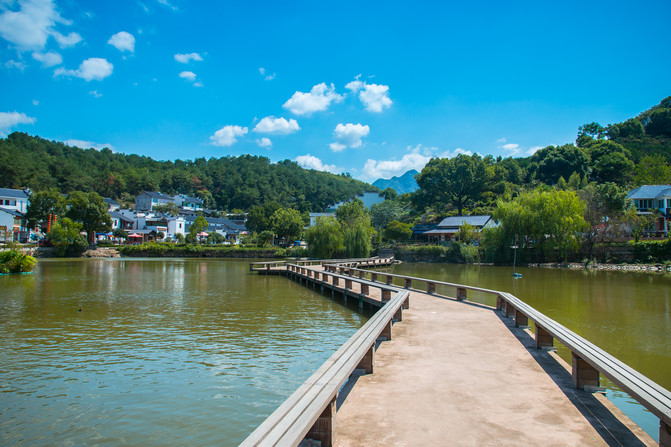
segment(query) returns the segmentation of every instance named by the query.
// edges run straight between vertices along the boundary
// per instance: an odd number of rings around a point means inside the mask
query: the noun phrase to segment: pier
[[[656,445],[654,441],[599,393],[600,375],[608,377],[660,419],[659,446],[671,446],[671,393],[584,339],[506,292],[387,273],[361,268],[385,264],[375,258],[371,260],[319,261],[250,265],[250,270],[260,273],[281,274],[315,289],[380,309],[368,322],[276,411],[240,445],[297,445],[304,439],[320,440],[322,446],[393,445],[548,445]],[[497,300],[496,309],[468,301],[468,293],[493,294]],[[552,350],[556,340],[572,351],[572,365],[566,365]]]

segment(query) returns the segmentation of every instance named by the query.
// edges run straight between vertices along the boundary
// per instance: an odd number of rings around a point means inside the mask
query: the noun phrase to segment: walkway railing
[[[467,297],[467,291],[474,291],[495,295],[497,300],[497,310],[503,311],[507,317],[512,317],[516,327],[527,326],[531,320],[535,327],[534,338],[539,349],[553,346],[555,339],[568,348],[572,354],[572,374],[574,385],[581,389],[591,389],[598,388],[600,384],[600,374],[608,378],[653,414],[660,419],[660,446],[671,446],[671,392],[559,323],[509,293],[477,287],[403,275],[383,273],[338,265],[326,265],[325,270],[362,278],[369,276],[373,282],[384,277],[384,284],[392,284],[394,278],[403,279],[404,289],[411,289],[414,282],[424,283],[426,293],[436,294],[436,285],[454,287],[456,291],[456,299],[463,302]]]
[[[391,335],[391,327],[394,316],[402,307],[410,292],[400,291],[388,302],[335,353],[244,441],[241,446],[296,446],[305,438],[321,440],[321,446],[328,447],[335,438],[335,426],[336,400],[338,393],[355,369],[360,368],[365,369],[366,373],[372,373],[374,368],[375,342],[381,336],[389,339]]]
[[[374,340],[380,335],[391,337],[391,322],[394,317],[400,319],[399,313],[409,299],[407,290],[417,283],[423,283],[424,287],[417,290],[436,295],[436,285],[456,288],[456,299],[460,301],[467,299],[467,292],[472,291],[494,295],[497,301],[496,309],[504,312],[505,316],[514,318],[515,327],[526,326],[532,321],[535,327],[534,336],[537,348],[552,347],[556,339],[572,352],[572,375],[575,386],[582,389],[599,386],[600,373],[607,377],[660,419],[659,446],[671,447],[671,392],[562,325],[507,292],[423,278],[365,270],[357,267],[369,264],[335,260],[324,261],[281,263],[285,270],[312,280],[337,286],[341,280],[345,281],[345,291],[351,287],[352,281],[360,283],[362,292],[372,286],[380,288],[383,302],[390,299],[374,316],[277,410],[243,442],[243,446],[268,445],[297,445],[306,435],[314,439],[323,439],[322,446],[330,445],[335,424],[335,399],[338,390],[356,367],[366,367],[368,361],[372,362],[374,357]],[[403,286],[393,285],[394,278],[403,280]],[[323,270],[309,268],[317,265],[323,266]]]

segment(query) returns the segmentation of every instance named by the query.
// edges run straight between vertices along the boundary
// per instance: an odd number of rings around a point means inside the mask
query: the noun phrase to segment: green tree
[[[317,218],[315,225],[309,228],[306,232],[306,240],[308,244],[308,249],[311,256],[320,259],[330,259],[344,250],[344,237],[341,225],[334,217],[328,216],[322,216]]]
[[[636,167],[635,172],[634,181],[636,185],[660,185],[669,184],[671,181],[671,168],[664,157],[659,154],[644,156]]]
[[[48,221],[49,215],[56,216],[64,216],[66,209],[66,201],[63,195],[55,188],[51,188],[46,190],[36,192],[31,194],[29,203],[26,214],[29,227],[33,228],[38,225],[42,226]]]
[[[152,206],[152,210],[157,213],[161,213],[172,216],[178,216],[180,212],[179,207],[174,203],[168,203]]]
[[[257,241],[258,245],[263,246],[270,246],[274,238],[274,234],[273,231],[269,230],[264,230],[257,235]]]
[[[271,230],[271,225],[270,218],[276,211],[282,207],[278,202],[273,201],[267,203],[264,205],[259,205],[252,207],[247,217],[246,226],[250,231],[257,233],[266,230]]]
[[[464,244],[470,244],[476,240],[478,236],[478,234],[475,229],[475,227],[467,223],[462,224],[457,232],[454,237],[456,241],[460,242]]]
[[[671,137],[671,108],[658,108],[650,114],[648,123],[645,127],[645,133],[650,136],[658,136]]]
[[[393,200],[386,200],[380,203],[372,205],[370,210],[371,222],[374,228],[378,229],[385,228],[390,222],[399,220],[404,213],[403,206],[399,203]]]
[[[631,178],[635,168],[634,163],[630,160],[622,153],[618,152],[601,156],[594,164],[592,175],[595,180],[600,183],[612,182],[621,185],[628,183]]]
[[[411,239],[412,235],[412,225],[410,224],[402,223],[394,219],[385,226],[383,235],[385,240],[390,241],[407,241]]]
[[[204,230],[208,228],[209,224],[206,219],[202,216],[198,216],[191,225],[189,229],[189,233],[187,241],[189,243],[193,243],[197,241],[197,237],[199,233],[203,232]]]
[[[86,239],[80,234],[82,230],[82,223],[74,222],[70,219],[66,217],[58,220],[51,228],[50,232],[48,234],[49,238],[56,249],[58,256],[63,256],[69,248],[84,249],[87,245]]]
[[[340,224],[343,234],[343,240],[345,256],[349,258],[360,258],[369,256],[372,246],[372,238],[374,233],[374,229],[371,225],[370,216],[368,211],[360,200],[355,200],[340,206],[336,211],[336,218]]]
[[[89,243],[95,243],[95,232],[110,231],[112,222],[103,198],[95,192],[86,193],[77,191],[70,194],[67,201],[69,208],[66,214],[72,220],[81,223],[83,229],[87,234],[87,239]]]
[[[465,208],[470,208],[481,198],[483,193],[487,190],[489,182],[487,168],[482,158],[476,154],[469,156],[460,154],[451,159],[441,158],[432,158],[416,177],[419,186],[424,192],[426,202],[434,207],[454,206],[460,216]]]
[[[519,245],[523,248],[538,247],[546,258],[556,249],[563,259],[579,248],[579,232],[583,231],[587,225],[584,219],[584,205],[573,191],[552,190],[546,191],[536,189],[520,195],[510,202],[500,201],[497,208],[493,214],[494,219],[500,223],[501,231],[500,241],[507,245]]]
[[[590,157],[584,149],[575,146],[571,144],[567,144],[562,146],[549,146],[536,152],[529,161],[535,165],[535,171],[533,173],[537,179],[549,185],[554,185],[560,177],[569,178],[573,172],[577,172],[581,177],[588,173],[590,165]]]
[[[294,209],[281,208],[274,212],[270,219],[270,222],[272,230],[278,237],[286,239],[285,240],[286,245],[295,240],[300,236],[303,230],[303,220],[300,212]]]
[[[591,259],[594,245],[612,240],[621,234],[622,223],[624,223],[629,202],[626,198],[627,190],[614,183],[605,183],[603,184],[590,184],[578,193],[580,198],[585,204],[585,212],[584,217],[587,224],[583,237],[588,249],[588,259]]]

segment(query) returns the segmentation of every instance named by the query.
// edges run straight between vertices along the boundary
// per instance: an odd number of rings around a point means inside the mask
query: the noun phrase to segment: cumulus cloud
[[[78,33],[74,32],[69,33],[68,35],[64,35],[57,32],[52,32],[52,35],[58,43],[61,48],[68,48],[73,46],[82,41],[82,37]]]
[[[259,68],[259,72],[264,78],[264,80],[268,81],[273,80],[276,76],[276,74],[275,73],[271,74],[266,74],[267,72],[265,68],[261,67]]]
[[[176,54],[174,55],[174,59],[178,62],[185,64],[189,63],[191,61],[202,61],[203,59],[199,53],[189,53],[187,54]]]
[[[248,133],[248,128],[235,125],[227,125],[222,128],[216,131],[210,138],[213,145],[225,147],[233,145],[237,142],[237,138],[243,136]]]
[[[109,143],[98,143],[90,141],[75,139],[69,139],[64,141],[65,144],[69,146],[78,147],[83,149],[87,149],[92,148],[99,151],[105,148],[115,151],[114,146]]]
[[[34,52],[32,55],[33,58],[38,61],[41,62],[44,67],[51,67],[56,65],[60,65],[62,62],[62,57],[59,53],[51,52],[44,53]]]
[[[99,98],[103,96],[103,95],[96,90],[91,90],[93,91],[89,91],[89,94],[95,97],[95,98]]]
[[[314,156],[309,154],[305,155],[297,156],[295,160],[298,164],[304,168],[308,169],[312,169],[320,171],[330,172],[336,174],[341,173],[343,170],[335,165],[324,164],[320,159]]]
[[[336,93],[334,85],[327,86],[325,82],[314,86],[309,93],[296,91],[292,96],[282,107],[297,115],[310,115],[315,112],[327,110],[333,102],[338,103],[343,100],[343,96]]]
[[[254,132],[261,133],[265,133],[279,135],[287,135],[299,131],[300,127],[295,119],[286,120],[284,117],[277,118],[273,116],[269,116],[260,120],[253,130]]]
[[[348,147],[353,148],[360,147],[363,143],[361,139],[369,134],[370,130],[368,125],[355,124],[349,123],[345,124],[339,123],[334,130],[334,137],[336,141],[330,144],[330,148],[335,151],[341,151]]]
[[[369,84],[364,81],[359,80],[360,75],[353,81],[352,81],[345,86],[353,94],[359,93],[359,98],[365,109],[369,111],[379,113],[391,107],[392,102],[388,95],[389,95],[389,86],[377,84]]]
[[[63,68],[59,68],[53,73],[57,76],[62,75],[82,78],[87,81],[96,80],[101,80],[111,75],[113,71],[113,65],[103,58],[90,58],[83,61],[77,70],[70,70]]]
[[[197,76],[194,72],[188,71],[181,71],[178,76],[181,78],[191,81],[195,81],[197,77]]]
[[[542,148],[542,146],[537,146],[524,150],[519,144],[513,143],[508,143],[505,137],[497,140],[496,142],[500,144],[497,148],[505,150],[510,156],[515,156],[524,155],[529,156],[534,154],[538,150]]]
[[[363,173],[363,177],[369,180],[374,180],[380,178],[390,178],[394,176],[399,176],[410,170],[414,169],[420,172],[431,159],[431,156],[424,155],[418,150],[413,150],[406,154],[399,160],[378,160],[368,159],[364,166]]]
[[[107,43],[115,47],[120,51],[127,51],[133,53],[134,51],[135,39],[133,35],[125,31],[121,31],[111,36]]]
[[[20,61],[9,60],[3,65],[8,68],[15,68],[21,71],[22,71],[26,68],[26,64],[24,62]]]
[[[268,148],[272,147],[272,142],[269,138],[263,137],[264,138],[257,139],[256,142],[260,147]]]
[[[39,51],[43,50],[50,36],[54,37],[61,46],[71,46],[81,41],[81,36],[73,32],[66,36],[59,33],[54,28],[58,23],[67,25],[71,23],[61,17],[56,8],[53,0],[19,0],[19,9],[15,11],[7,9],[0,16],[0,36],[10,43],[19,51]],[[15,3],[9,1],[9,6]]]
[[[12,127],[22,124],[33,124],[36,120],[35,118],[27,116],[26,114],[17,112],[0,112],[0,137],[4,137]]]

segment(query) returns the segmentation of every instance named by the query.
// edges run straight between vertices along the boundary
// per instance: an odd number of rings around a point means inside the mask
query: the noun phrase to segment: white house
[[[164,205],[172,203],[175,204],[175,199],[171,196],[160,193],[143,191],[135,198],[135,209],[139,211],[151,211],[155,205]]]
[[[413,228],[413,233],[415,240],[438,241],[448,241],[452,239],[454,235],[458,232],[461,226],[467,224],[473,227],[476,232],[480,232],[485,228],[496,226],[496,224],[490,215],[479,215],[477,216],[457,216],[447,217],[437,224],[422,224],[418,225]]]
[[[174,200],[176,205],[182,208],[195,211],[199,211],[203,210],[203,202],[201,199],[187,196],[183,194],[179,194],[174,196]]]
[[[629,192],[627,198],[632,200],[637,211],[637,214],[651,214],[656,211],[661,214],[656,220],[654,229],[658,232],[668,236],[669,226],[669,221],[671,217],[671,185],[642,185]]]
[[[27,242],[30,235],[30,231],[27,227],[27,221],[23,214],[15,210],[2,207],[0,210],[0,238],[4,242],[14,241],[15,242]]]
[[[14,210],[20,213],[24,214],[27,212],[27,208],[29,201],[29,197],[30,193],[29,190],[21,190],[4,188],[0,188],[0,207],[7,209]]]

